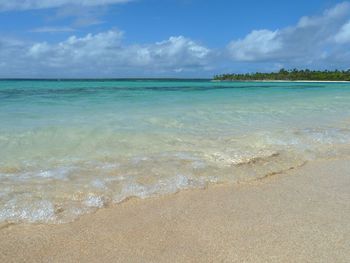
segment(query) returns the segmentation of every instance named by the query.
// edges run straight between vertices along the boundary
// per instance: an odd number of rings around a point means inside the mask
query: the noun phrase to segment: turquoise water
[[[252,180],[300,166],[306,162],[319,158],[336,158],[350,153],[350,83],[297,83],[233,82],[144,80],[100,81],[4,81],[0,83],[0,221],[50,222],[55,223],[71,221],[81,215],[134,196],[144,198],[151,196],[176,192],[182,189],[205,187],[209,183],[231,183]]]

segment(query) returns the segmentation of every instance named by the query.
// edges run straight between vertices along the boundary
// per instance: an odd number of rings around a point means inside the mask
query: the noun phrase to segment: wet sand
[[[72,223],[57,225],[2,225],[0,231],[0,262],[350,262],[350,160],[328,160],[309,163],[301,168],[253,182],[235,185],[216,185],[204,190],[191,190],[172,195],[144,200],[133,199],[111,208],[102,209],[93,214],[87,215]]]

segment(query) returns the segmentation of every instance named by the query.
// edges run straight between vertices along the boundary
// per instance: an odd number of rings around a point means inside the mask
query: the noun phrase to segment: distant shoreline
[[[238,73],[216,75],[212,78],[215,80],[233,81],[231,80],[240,81],[244,80],[249,81],[266,81],[287,82],[291,81],[296,82],[350,82],[350,69],[341,71],[337,70],[324,70],[322,71],[318,70],[300,69],[302,70],[294,69],[290,70],[281,69],[277,72],[264,72],[246,73],[236,74]]]
[[[345,81],[341,80],[337,81],[323,80],[216,80],[214,79],[211,81],[216,82],[288,82],[305,83],[350,83],[350,81]]]

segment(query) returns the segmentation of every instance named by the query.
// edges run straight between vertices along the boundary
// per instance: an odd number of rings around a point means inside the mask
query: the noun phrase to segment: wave
[[[174,193],[184,189],[205,188],[210,184],[244,182],[259,179],[297,167],[303,164],[305,160],[289,153],[283,152],[263,153],[245,159],[241,157],[233,161],[233,157],[225,159],[221,155],[218,159],[218,153],[166,152],[155,155],[134,157],[105,162],[80,162],[73,163],[69,166],[59,166],[47,169],[37,169],[33,166],[23,167],[8,167],[0,170],[0,180],[2,184],[2,191],[0,197],[0,222],[59,223],[71,222],[83,214],[92,212],[99,208],[122,202],[132,197],[143,198]]]

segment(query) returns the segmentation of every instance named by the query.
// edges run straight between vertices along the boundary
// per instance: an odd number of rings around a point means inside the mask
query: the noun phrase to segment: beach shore
[[[151,198],[144,200],[132,199],[113,207],[101,209],[93,214],[86,215],[72,223],[57,225],[2,225],[0,231],[0,262],[348,262],[350,255],[350,173],[349,159],[316,161],[300,168],[249,183],[232,185],[215,185],[203,190],[190,190],[167,196]]]

